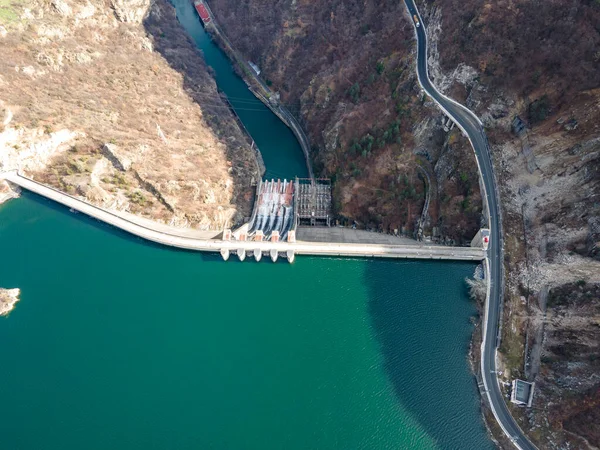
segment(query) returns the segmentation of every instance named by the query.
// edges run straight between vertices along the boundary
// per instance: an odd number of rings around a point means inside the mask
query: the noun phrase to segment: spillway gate
[[[265,242],[285,242],[292,243],[296,242],[296,227],[301,224],[314,226],[319,225],[329,226],[331,219],[331,188],[329,180],[323,179],[295,178],[295,180],[270,180],[260,181],[257,187],[253,211],[248,223],[229,235],[227,240],[233,238],[238,241]],[[254,254],[256,260],[260,260],[262,256],[261,252],[257,249]],[[274,262],[278,257],[277,252],[271,251],[270,256]],[[286,254],[288,260],[293,261],[294,256],[293,251]],[[238,258],[245,259],[246,253],[238,251]],[[227,259],[229,255],[228,251],[223,257]]]

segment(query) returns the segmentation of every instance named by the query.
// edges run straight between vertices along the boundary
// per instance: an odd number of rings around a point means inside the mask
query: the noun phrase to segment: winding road
[[[496,372],[496,354],[499,341],[499,329],[503,292],[503,246],[499,200],[493,169],[488,141],[482,123],[473,112],[439,92],[430,81],[427,64],[427,38],[422,19],[413,0],[404,0],[417,36],[417,77],[422,88],[455,123],[469,139],[475,153],[487,205],[487,219],[490,232],[490,242],[486,260],[488,279],[488,291],[483,329],[483,340],[481,348],[481,374],[488,403],[500,427],[517,448],[524,450],[532,450],[537,449],[527,438],[513,418],[502,396]],[[420,26],[416,26],[413,16],[418,18]]]

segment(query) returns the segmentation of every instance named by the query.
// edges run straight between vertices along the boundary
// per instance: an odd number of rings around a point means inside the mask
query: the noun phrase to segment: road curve
[[[502,396],[496,372],[496,353],[499,340],[499,327],[503,290],[503,247],[499,199],[488,142],[482,123],[475,114],[462,105],[440,93],[430,81],[427,64],[427,38],[422,19],[413,0],[404,0],[417,36],[417,77],[422,88],[455,123],[469,139],[474,150],[484,191],[482,196],[487,202],[486,213],[490,235],[490,241],[486,262],[488,278],[488,292],[486,303],[481,352],[481,373],[488,402],[498,423],[508,438],[521,450],[535,450],[536,448],[527,438],[513,418]],[[417,16],[420,26],[416,26],[413,16]]]

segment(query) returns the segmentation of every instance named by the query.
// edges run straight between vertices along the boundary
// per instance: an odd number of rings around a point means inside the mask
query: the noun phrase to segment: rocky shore
[[[17,187],[11,186],[4,180],[0,180],[0,205],[9,200],[15,198],[19,197],[19,190]]]
[[[20,293],[20,289],[17,288],[13,289],[6,289],[0,288],[0,316],[7,315],[11,311],[12,311],[15,305],[19,300]]]

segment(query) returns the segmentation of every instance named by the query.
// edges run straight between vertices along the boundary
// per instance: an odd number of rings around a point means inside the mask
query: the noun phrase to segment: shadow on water
[[[441,449],[489,449],[493,448],[487,437],[480,410],[475,378],[470,370],[467,357],[473,325],[470,318],[476,314],[475,306],[469,301],[464,280],[473,273],[474,263],[440,262],[388,261],[372,260],[365,265],[365,281],[369,290],[368,308],[376,338],[380,346],[385,372],[400,403],[435,441]]]

